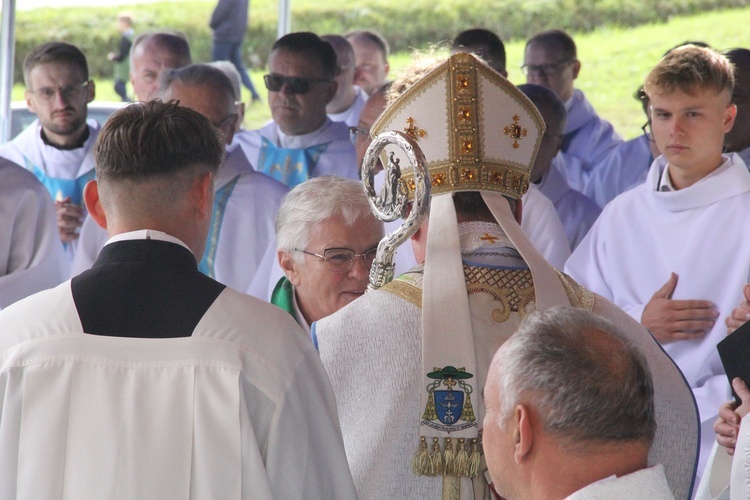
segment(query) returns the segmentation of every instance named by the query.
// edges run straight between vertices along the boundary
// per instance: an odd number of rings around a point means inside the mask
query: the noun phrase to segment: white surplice
[[[746,216],[750,201],[750,174],[739,155],[725,156],[721,167],[690,187],[670,192],[656,191],[667,161],[662,155],[654,161],[645,183],[622,194],[607,205],[588,235],[569,258],[565,271],[587,288],[608,298],[637,320],[641,320],[644,308],[655,292],[667,282],[672,271],[678,275],[678,282],[672,298],[676,300],[709,300],[717,307],[719,315],[712,330],[704,338],[667,343],[663,347],[679,366],[693,390],[701,416],[702,428],[701,460],[698,471],[700,475],[714,440],[713,425],[719,406],[728,399],[729,386],[715,345],[726,336],[725,319],[741,301],[743,285],[750,281],[750,219]]]
[[[314,347],[287,313],[226,287],[204,315],[190,337],[164,339],[109,337],[84,334],[73,299],[70,281],[17,303],[0,313],[0,455],[0,498],[72,498],[83,500],[109,498],[219,499],[356,498],[344,453],[333,394]]]
[[[0,309],[4,308],[16,301],[39,291],[56,286],[67,279],[69,263],[65,257],[62,245],[58,237],[57,224],[53,204],[46,190],[34,175],[17,165],[5,159],[0,159]]]
[[[567,497],[566,500],[605,500],[626,499],[673,500],[674,496],[669,488],[662,465],[655,466],[640,470],[624,476],[604,479],[587,486]]]

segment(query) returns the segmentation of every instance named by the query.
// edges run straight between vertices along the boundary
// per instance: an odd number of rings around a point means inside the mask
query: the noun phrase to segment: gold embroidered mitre
[[[432,195],[458,191],[496,191],[518,200],[528,189],[530,172],[545,129],[541,115],[527,97],[506,79],[472,55],[458,52],[421,79],[401,95],[379,118],[370,129],[373,137],[384,132],[394,130],[402,131],[414,138],[426,157],[432,185]],[[414,173],[403,171],[399,189],[412,200],[414,193]],[[387,147],[381,156],[384,163],[392,156],[403,165],[409,164],[404,154],[399,148]]]

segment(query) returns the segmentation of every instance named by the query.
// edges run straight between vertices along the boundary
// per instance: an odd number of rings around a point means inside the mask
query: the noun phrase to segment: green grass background
[[[666,50],[687,40],[701,40],[720,50],[736,47],[750,47],[750,12],[750,8],[737,8],[673,18],[658,24],[649,24],[631,28],[598,28],[585,33],[572,33],[578,46],[578,56],[583,66],[575,86],[583,90],[601,115],[612,122],[618,132],[626,138],[636,138],[645,119],[639,104],[632,95],[647,73]],[[250,106],[246,115],[245,126],[256,129],[271,118],[262,79],[265,69],[253,70],[251,77],[263,98],[263,102]],[[515,84],[526,82],[520,71],[523,57],[524,40],[506,42],[509,78]],[[407,51],[391,54],[391,78],[411,62],[411,55]],[[97,79],[97,100],[117,100],[111,80]],[[273,8],[274,2],[255,2],[251,5],[251,13]],[[13,92],[13,100],[23,99],[23,85],[15,85]],[[312,0],[294,0],[295,8],[309,4]],[[244,91],[244,101],[249,103],[249,93]]]

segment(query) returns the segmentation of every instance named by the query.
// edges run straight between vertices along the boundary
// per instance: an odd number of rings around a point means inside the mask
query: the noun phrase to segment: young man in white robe
[[[286,35],[275,42],[269,57],[269,73],[264,78],[273,120],[260,129],[251,131],[238,137],[249,160],[257,170],[281,182],[291,188],[311,177],[333,174],[352,179],[359,179],[354,147],[350,140],[348,127],[345,123],[332,121],[326,114],[326,106],[335,97],[337,86],[335,79],[337,72],[336,54],[330,44],[313,33],[298,32]]]
[[[610,123],[598,116],[596,112],[581,90],[574,88],[574,80],[578,78],[582,63],[577,58],[577,50],[574,40],[566,33],[559,30],[549,30],[534,35],[526,44],[522,69],[528,83],[544,86],[555,92],[565,105],[568,115],[560,154],[566,157],[562,174],[571,188],[583,193],[591,176],[601,165],[608,152],[622,140]]]
[[[37,119],[25,130],[11,141],[0,146],[0,156],[8,159],[32,172],[47,189],[55,204],[59,236],[70,259],[74,256],[80,227],[85,217],[85,209],[83,205],[83,189],[87,182],[94,178],[93,147],[100,127],[94,120],[87,121],[87,105],[95,98],[95,84],[89,77],[88,66],[84,54],[75,46],[62,42],[49,42],[33,48],[24,61],[25,98],[29,110],[37,115]]]
[[[188,108],[156,100],[129,105],[113,114],[103,129],[95,149],[98,180],[87,184],[85,197],[90,216],[107,229],[111,237],[92,270],[58,286],[18,302],[0,312],[0,379],[4,396],[0,402],[0,496],[4,498],[328,498],[356,499],[343,448],[333,395],[315,348],[289,315],[275,307],[235,291],[200,273],[197,268],[210,227],[214,193],[213,180],[224,153],[223,139],[207,118]]]
[[[282,199],[288,190],[284,185],[252,169],[241,147],[230,147],[239,116],[234,101],[234,95],[232,83],[221,70],[200,63],[177,70],[167,70],[162,81],[160,94],[165,101],[174,100],[201,113],[219,128],[228,150],[214,182],[215,194],[210,231],[203,257],[199,263],[199,270],[208,276],[239,291],[266,300],[282,273],[276,266],[276,244],[274,220]],[[80,247],[73,266],[73,275],[79,274],[93,265],[106,239],[106,233],[97,225],[88,221],[82,231]]]
[[[506,500],[564,499],[568,500],[601,499],[629,499],[674,500],[661,464],[648,465],[648,456],[656,431],[654,387],[646,359],[617,325],[582,309],[560,307],[531,313],[518,330],[500,348],[494,356],[483,392],[487,410],[484,419],[483,447],[495,491]]]
[[[55,213],[53,204],[46,189],[31,173],[6,159],[0,159],[0,310],[14,302],[39,291],[56,286],[67,279],[69,264],[59,240]]]
[[[750,278],[750,220],[745,214],[750,202],[750,172],[737,154],[722,155],[725,134],[732,130],[737,110],[731,102],[734,75],[732,66],[726,58],[711,49],[689,45],[671,50],[647,76],[644,88],[650,99],[653,134],[662,155],[653,162],[645,183],[619,196],[607,205],[589,234],[574,252],[566,265],[566,272],[584,286],[607,297],[650,330],[681,369],[693,390],[700,412],[702,428],[700,475],[713,442],[712,426],[719,406],[727,399],[729,389],[715,345],[726,336],[724,320],[741,299],[743,286]],[[726,232],[731,227],[733,236],[728,240]]]
[[[430,167],[422,182],[430,185],[432,196],[428,202],[416,196],[417,182],[412,171],[401,172],[400,189],[414,203],[403,228],[416,227],[411,241],[417,261],[423,263],[378,290],[372,291],[311,327],[336,396],[348,459],[360,498],[459,498],[488,498],[489,492],[478,439],[485,408],[480,394],[493,353],[516,330],[522,318],[532,310],[564,305],[588,309],[619,324],[645,355],[657,385],[657,437],[649,459],[654,463],[662,463],[676,498],[689,499],[698,445],[698,419],[690,391],[677,368],[643,327],[605,299],[590,292],[550,266],[528,240],[518,224],[521,198],[544,130],[544,122],[534,106],[516,87],[471,55],[459,52],[422,78],[397,99],[372,127],[373,135],[402,130],[409,120],[427,132],[414,141]],[[411,163],[403,150],[387,145],[385,159],[392,153],[402,168]],[[378,258],[373,265],[374,277],[380,278],[383,262]],[[427,218],[420,226],[416,215],[428,211]]]

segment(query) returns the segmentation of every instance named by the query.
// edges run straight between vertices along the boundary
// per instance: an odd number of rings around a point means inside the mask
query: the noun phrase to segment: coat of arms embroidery
[[[473,374],[466,372],[464,368],[456,368],[452,366],[446,366],[442,368],[435,367],[433,371],[427,374],[428,378],[436,380],[427,386],[428,397],[423,417],[422,425],[426,425],[434,429],[450,433],[472,427],[477,427],[476,417],[474,413],[470,395],[474,388],[464,381],[473,378]],[[446,389],[438,389],[444,385]],[[457,385],[459,389],[454,389]]]

